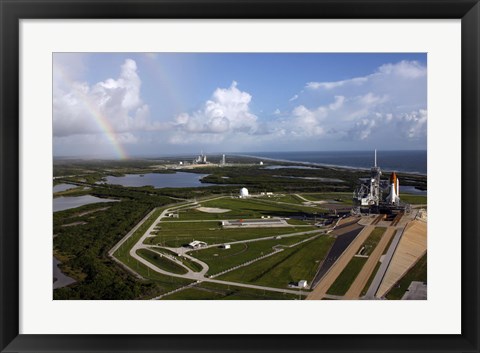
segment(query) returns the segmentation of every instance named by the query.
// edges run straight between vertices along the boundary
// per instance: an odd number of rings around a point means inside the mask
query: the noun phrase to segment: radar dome
[[[240,197],[248,197],[249,195],[248,189],[244,187],[240,190]]]

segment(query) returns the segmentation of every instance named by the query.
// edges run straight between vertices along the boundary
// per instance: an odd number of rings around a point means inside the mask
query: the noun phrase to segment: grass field
[[[364,296],[367,292],[379,268],[381,264],[381,262],[377,262],[376,266],[375,267],[366,284],[362,290],[360,296]]]
[[[386,295],[386,298],[390,300],[397,300],[402,298],[412,281],[427,282],[427,253],[419,259],[419,260],[392,288]]]
[[[191,287],[163,298],[167,300],[183,300],[187,299],[196,300],[238,300],[242,299],[251,300],[277,300],[298,299],[299,297],[295,295],[254,289],[231,286],[213,283],[204,282],[194,287]]]
[[[158,253],[145,249],[139,249],[136,253],[143,258],[156,266],[161,269],[172,273],[179,274],[185,274],[188,272],[186,269]]]
[[[323,201],[321,200],[327,201],[327,200],[331,201],[335,201],[339,202],[343,204],[349,205],[353,204],[352,198],[353,194],[350,192],[339,192],[335,193],[309,193],[301,194],[301,197],[302,196],[308,200],[313,201]]]
[[[400,194],[400,197],[401,201],[411,204],[415,205],[416,204],[427,204],[427,196],[423,195],[405,194]]]
[[[286,288],[289,282],[298,281],[304,279],[311,282],[318,268],[319,264],[325,257],[335,239],[325,235],[318,238],[300,245],[297,247],[287,249],[281,252],[261,260],[250,265],[233,271],[218,277],[218,279],[222,279],[230,281],[249,283],[281,288]]]
[[[367,258],[354,257],[348,264],[340,274],[330,288],[328,289],[327,294],[338,295],[344,295],[348,290],[353,282],[360,272],[367,260]]]
[[[267,254],[274,252],[273,246],[280,245],[288,246],[313,236],[311,233],[307,235],[293,236],[280,239],[272,239],[246,243],[238,244],[233,244],[230,249],[212,248],[192,252],[189,254],[203,261],[209,265],[209,269],[208,274],[215,274]]]
[[[386,228],[376,227],[371,233],[367,239],[362,245],[360,248],[364,248],[363,252],[362,250],[362,255],[366,255],[366,256],[370,255],[377,245],[386,230]]]
[[[280,202],[293,204],[302,205],[305,201],[299,198],[293,194],[283,194],[281,195],[263,196],[255,199],[260,200],[264,200],[272,202]]]
[[[161,229],[157,235],[146,239],[144,243],[172,247],[178,247],[189,243],[193,240],[205,241],[209,244],[221,244],[226,242],[276,236],[284,234],[288,234],[318,229],[314,227],[284,227],[262,228],[243,228],[223,229],[217,222],[160,222]]]
[[[141,237],[144,233],[158,217],[161,213],[163,209],[156,209],[153,213],[147,220],[114,254],[114,257],[121,261],[124,264],[135,271],[143,277],[157,284],[157,293],[160,294],[167,292],[182,286],[192,283],[193,281],[186,279],[170,276],[163,275],[151,270],[144,264],[136,260],[129,255],[129,251],[133,246]]]
[[[326,293],[334,295],[344,295],[348,290],[353,282],[360,272],[366,262],[368,258],[358,257],[353,257]],[[363,248],[362,255],[370,255],[376,247],[381,238],[385,232],[386,228],[376,227],[370,234],[363,244],[360,246],[359,250]]]

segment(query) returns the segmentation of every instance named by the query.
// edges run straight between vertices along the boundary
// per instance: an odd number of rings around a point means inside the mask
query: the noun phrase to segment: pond
[[[76,187],[76,185],[61,183],[63,184],[58,184],[54,186],[53,187],[53,193],[58,192],[60,192],[68,190]]]
[[[402,186],[400,183],[400,198],[402,193],[406,193],[420,195],[427,195],[427,190],[422,190],[418,189],[414,186]]]
[[[61,197],[53,198],[53,212],[65,210],[78,207],[89,204],[95,203],[99,203],[119,201],[119,200],[100,198],[94,196],[88,195],[82,195],[84,196],[68,197]]]
[[[131,187],[152,186],[155,188],[163,188],[202,187],[211,186],[217,184],[205,183],[201,183],[200,180],[209,174],[201,174],[181,172],[175,172],[177,173],[165,174],[158,173],[136,174],[127,174],[121,177],[109,176],[106,177],[106,183]]]
[[[58,266],[61,262],[54,257],[53,258],[53,289],[60,288],[64,287],[76,282],[75,279],[74,279],[63,274]]]

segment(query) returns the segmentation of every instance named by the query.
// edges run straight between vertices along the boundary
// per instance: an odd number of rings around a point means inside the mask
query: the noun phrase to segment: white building
[[[190,248],[194,249],[203,248],[201,247],[206,247],[208,244],[205,242],[195,240],[188,244],[188,245]]]
[[[308,284],[306,280],[300,280],[298,283],[298,287],[301,288],[305,288],[309,285]]]
[[[249,192],[247,188],[243,187],[240,191],[239,197],[241,198],[245,198],[249,197]]]

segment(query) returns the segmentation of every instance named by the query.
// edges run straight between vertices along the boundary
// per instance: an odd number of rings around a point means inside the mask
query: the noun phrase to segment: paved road
[[[394,253],[401,238],[403,233],[403,229],[397,229],[396,233],[380,267],[375,276],[364,298],[364,299],[369,300],[375,299],[375,295],[387,270],[392,258]]]
[[[368,237],[375,227],[371,225],[364,228],[356,237],[345,250],[342,254],[334,264],[323,277],[313,291],[308,295],[307,300],[320,300],[326,296],[328,290],[343,270],[348,264],[352,258],[357,252],[360,247]]]
[[[383,253],[390,240],[395,232],[395,228],[391,227],[388,227],[377,245],[362,268],[361,272],[359,273],[346,293],[343,299],[358,299],[360,296],[363,289],[366,285],[375,268]]]
[[[285,289],[240,283],[218,280],[207,278],[203,274],[208,270],[208,266],[201,272],[194,272],[189,269],[187,273],[182,275],[169,272],[161,269],[157,267],[137,254],[137,250],[146,247],[143,243],[146,238],[150,236],[150,234],[158,223],[164,218],[166,214],[180,207],[185,207],[185,204],[177,207],[172,207],[168,209],[164,209],[157,219],[152,224],[132,248],[129,253],[131,257],[132,257],[152,270],[156,272],[167,276],[176,277],[198,281],[202,281],[246,288],[270,291],[306,296],[308,293],[297,290]],[[300,233],[306,233],[305,231]],[[196,259],[198,263],[198,259]]]

